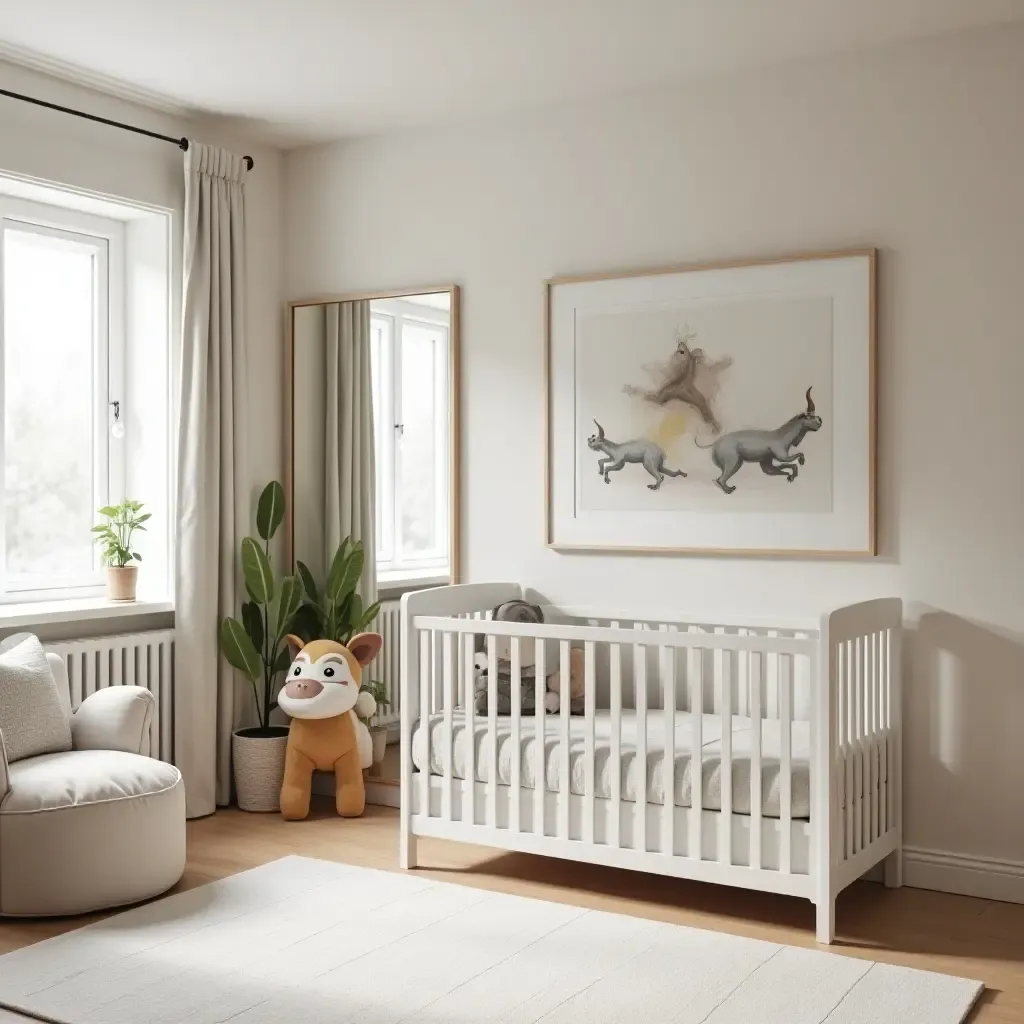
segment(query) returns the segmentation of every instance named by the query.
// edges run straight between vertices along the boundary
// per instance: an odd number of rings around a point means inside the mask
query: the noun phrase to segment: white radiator
[[[370,721],[373,726],[398,724],[399,717],[400,640],[401,636],[400,615],[401,602],[397,600],[383,602],[378,616],[372,628],[383,636],[384,642],[380,652],[370,668],[370,677],[384,683],[391,704],[386,712],[377,715]]]
[[[148,689],[156,699],[156,709],[151,726],[150,755],[169,762],[173,760],[173,652],[174,634],[172,630],[165,630],[46,643],[44,649],[63,658],[68,670],[72,707],[76,708],[88,696],[106,686],[135,685]]]

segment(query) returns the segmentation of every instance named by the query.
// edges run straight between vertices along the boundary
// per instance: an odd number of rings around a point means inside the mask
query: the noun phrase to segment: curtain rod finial
[[[254,161],[252,157],[246,154],[243,158],[245,162],[247,170],[251,171],[254,166]]]
[[[189,142],[186,137],[182,137],[178,142],[179,148],[183,151],[187,151],[189,148]]]

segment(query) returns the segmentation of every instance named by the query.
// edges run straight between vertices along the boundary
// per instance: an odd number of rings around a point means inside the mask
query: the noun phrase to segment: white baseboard
[[[1001,901],[1024,904],[1024,862],[1006,861],[905,846],[903,852],[903,883],[908,886]]]

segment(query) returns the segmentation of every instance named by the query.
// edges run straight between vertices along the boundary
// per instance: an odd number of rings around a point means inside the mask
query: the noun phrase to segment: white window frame
[[[4,318],[4,272],[5,239],[8,228],[60,240],[89,249],[96,260],[96,316],[93,373],[94,510],[111,503],[116,504],[125,497],[127,420],[123,400],[125,377],[125,229],[122,221],[53,205],[0,195],[0,603],[99,597],[105,592],[99,549],[94,552],[94,571],[87,577],[55,578],[40,587],[35,580],[9,578],[6,569],[6,554],[3,468],[5,464]],[[121,438],[113,438],[114,402],[119,401],[120,421],[126,428]]]
[[[399,299],[375,300],[371,303],[371,324],[383,328],[381,343],[381,374],[380,407],[375,417],[377,536],[377,579],[390,582],[448,575],[451,561],[449,529],[450,475],[449,461],[451,420],[450,372],[451,335],[450,312]],[[437,475],[435,481],[436,508],[440,545],[433,555],[415,558],[403,557],[399,548],[401,535],[401,509],[402,359],[401,332],[405,324],[427,326],[444,333],[444,338],[435,355],[435,449],[438,453]]]

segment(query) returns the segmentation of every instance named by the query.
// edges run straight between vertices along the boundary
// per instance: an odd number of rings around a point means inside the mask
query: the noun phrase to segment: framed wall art
[[[867,249],[743,263],[711,264],[623,275],[562,278],[547,283],[547,542],[556,549],[678,552],[721,555],[866,556],[875,555],[875,250]]]

